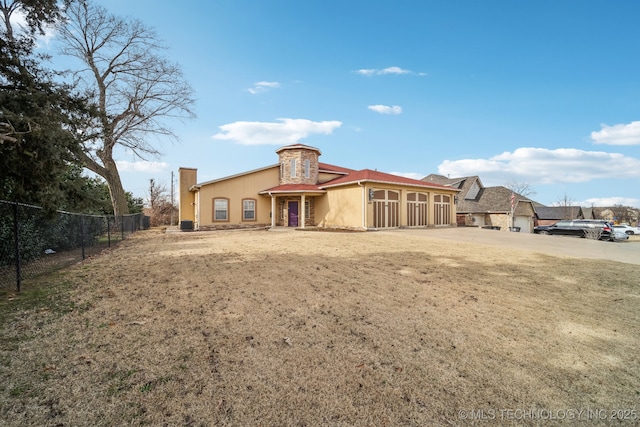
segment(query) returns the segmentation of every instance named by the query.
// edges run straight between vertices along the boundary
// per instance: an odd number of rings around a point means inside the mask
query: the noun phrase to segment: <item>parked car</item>
[[[631,235],[640,234],[640,227],[632,227],[628,225],[613,225],[614,230],[621,231],[627,234],[627,235]]]
[[[613,229],[610,223],[605,220],[594,220],[577,219],[573,220],[562,220],[552,225],[546,226],[540,226],[534,227],[534,233],[539,234],[572,236],[585,238],[591,233],[597,233],[597,230],[600,229],[600,234],[599,239],[604,240],[613,240]]]
[[[610,239],[612,241],[621,241],[628,240],[630,235],[622,231],[618,230],[614,228],[613,233]]]

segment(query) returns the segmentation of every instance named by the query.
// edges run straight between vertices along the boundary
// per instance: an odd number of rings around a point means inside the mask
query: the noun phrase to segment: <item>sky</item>
[[[114,14],[139,20],[155,30],[168,49],[163,54],[179,64],[195,92],[197,118],[183,122],[175,119],[167,122],[181,141],[159,141],[161,156],[143,160],[125,151],[115,153],[125,188],[137,197],[148,197],[149,178],[171,189],[171,171],[177,177],[178,167],[197,168],[199,183],[278,163],[275,149],[298,142],[320,148],[322,162],[355,169],[371,169],[420,179],[433,173],[451,177],[478,176],[485,186],[526,183],[533,192],[531,199],[549,206],[568,200],[584,206],[628,205],[640,208],[640,29],[640,2],[634,0],[600,1],[537,0],[533,2],[502,0],[416,1],[304,0],[217,0],[197,1],[153,0],[97,0]]]

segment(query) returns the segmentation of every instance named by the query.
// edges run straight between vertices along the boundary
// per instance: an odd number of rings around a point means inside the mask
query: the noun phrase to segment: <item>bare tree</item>
[[[563,219],[573,219],[578,215],[577,208],[573,204],[576,202],[569,196],[566,193],[553,205],[562,207],[563,215]]]
[[[631,223],[635,216],[635,209],[629,206],[625,206],[618,204],[610,208],[612,212],[614,218],[613,219],[619,223]]]
[[[58,28],[63,45],[61,53],[79,59],[86,67],[74,73],[77,83],[85,88],[93,100],[96,119],[80,132],[83,148],[83,160],[85,167],[104,178],[108,185],[116,216],[128,212],[127,200],[114,157],[114,149],[119,146],[142,159],[160,155],[158,149],[149,142],[148,136],[178,138],[162,119],[196,117],[191,109],[194,102],[192,87],[184,81],[180,67],[158,54],[165,48],[160,44],[156,33],[137,20],[126,20],[109,14],[106,9],[87,0],[72,0],[65,10],[66,22]]]
[[[149,192],[150,221],[152,226],[157,226],[171,224],[173,215],[177,209],[171,202],[165,186],[156,183],[155,179],[150,179]]]
[[[527,198],[536,194],[536,191],[533,190],[529,184],[525,182],[510,181],[505,184],[505,187],[515,193]]]
[[[165,186],[159,184],[152,178],[149,182],[149,196],[148,203],[150,208],[153,209],[159,207],[163,202],[167,200],[167,190]]]

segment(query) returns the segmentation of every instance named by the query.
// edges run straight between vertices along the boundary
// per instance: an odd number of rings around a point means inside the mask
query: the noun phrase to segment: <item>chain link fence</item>
[[[149,217],[139,214],[117,216],[76,214],[62,211],[50,213],[36,206],[0,200],[0,290],[14,286],[19,293],[22,280],[47,274],[75,263],[100,252],[115,243],[140,230],[149,228]]]

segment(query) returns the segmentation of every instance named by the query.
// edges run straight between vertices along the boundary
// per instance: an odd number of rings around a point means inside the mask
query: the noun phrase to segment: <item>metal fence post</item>
[[[85,234],[84,219],[84,215],[80,215],[80,222],[81,240],[82,256],[82,260],[85,260]]]
[[[110,247],[111,241],[110,236],[111,238],[111,232],[110,234],[111,229],[110,224],[110,216],[106,216],[107,224],[107,231],[108,243],[108,247]]]
[[[16,271],[16,291],[19,292],[21,291],[21,263],[20,242],[20,238],[18,216],[18,204],[14,202],[13,206],[14,210],[14,231],[15,249]]]
[[[48,273],[71,263],[76,262],[79,254],[85,260],[95,253],[106,243],[111,247],[112,237],[117,244],[119,233],[123,240],[131,234],[144,230],[149,218],[139,214],[117,216],[95,215],[87,215],[57,210],[55,214],[45,211],[42,207],[9,201],[0,199],[0,219],[5,219],[0,225],[0,274],[0,289],[15,286],[15,292],[21,292],[22,281]],[[106,228],[103,220],[107,221]]]

